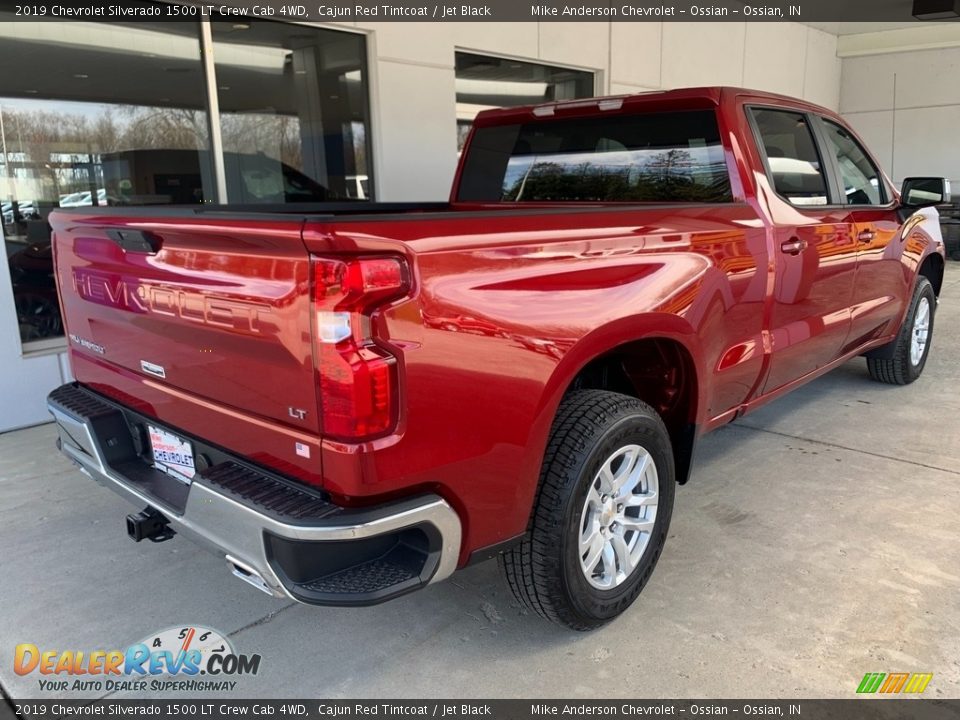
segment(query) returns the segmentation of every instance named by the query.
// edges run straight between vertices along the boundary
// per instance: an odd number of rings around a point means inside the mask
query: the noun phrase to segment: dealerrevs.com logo
[[[14,655],[14,672],[22,676],[37,674],[39,690],[52,692],[93,691],[228,691],[236,689],[236,676],[257,675],[262,657],[258,654],[238,654],[229,640],[221,632],[200,626],[170,627],[124,649],[83,651],[43,648],[31,643],[17,644]]]

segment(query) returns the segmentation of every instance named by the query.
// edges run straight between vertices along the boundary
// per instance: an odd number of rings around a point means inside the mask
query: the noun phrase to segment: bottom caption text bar
[[[0,701],[0,718],[33,718],[146,717],[162,719],[207,718],[212,719],[246,717],[283,720],[306,718],[403,718],[424,717],[441,719],[492,718],[499,720],[521,720],[547,718],[693,718],[698,717],[789,718],[852,720],[882,718],[916,718],[920,720],[960,720],[960,700],[893,699],[885,700],[618,700],[591,701],[577,700],[471,700],[387,701],[315,700],[21,700]]]

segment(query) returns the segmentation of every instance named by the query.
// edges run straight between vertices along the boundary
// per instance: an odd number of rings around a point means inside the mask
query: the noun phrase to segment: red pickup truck
[[[443,579],[470,563],[496,556],[516,597],[544,617],[576,629],[591,629],[617,616],[634,601],[652,573],[667,536],[676,485],[688,479],[697,438],[861,354],[875,380],[903,385],[919,377],[927,358],[945,260],[935,205],[949,200],[949,184],[943,178],[910,178],[898,194],[851,128],[833,112],[801,101],[737,88],[705,88],[566,102],[484,112],[476,118],[448,203],[411,205],[379,203],[187,208],[82,208],[53,212],[55,264],[75,381],[49,395],[62,451],[93,478],[146,508],[126,519],[130,537],[158,541],[180,532],[213,547],[236,575],[267,593],[321,606],[378,603]]]

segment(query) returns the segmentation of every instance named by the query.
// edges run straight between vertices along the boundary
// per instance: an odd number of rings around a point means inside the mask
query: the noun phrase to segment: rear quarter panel
[[[389,224],[356,222],[306,228],[305,240],[311,251],[348,247],[405,253],[415,268],[415,296],[380,313],[373,322],[401,360],[402,413],[396,434],[362,446],[324,442],[324,485],[335,492],[383,495],[423,486],[447,496],[466,520],[464,553],[514,537],[525,529],[550,426],[561,397],[576,374],[588,361],[625,342],[650,337],[666,337],[681,343],[695,360],[700,382],[696,415],[699,421],[738,403],[748,395],[761,370],[763,358],[761,330],[767,279],[766,231],[753,208],[743,203],[724,206],[689,206],[544,212],[457,213],[446,219],[411,219]]]

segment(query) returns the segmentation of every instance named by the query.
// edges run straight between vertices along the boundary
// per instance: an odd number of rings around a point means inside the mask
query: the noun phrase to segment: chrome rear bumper
[[[445,500],[433,494],[359,510],[336,507],[318,493],[217,449],[217,464],[197,474],[187,489],[167,484],[180,482],[153,468],[134,438],[141,416],[75,383],[57,389],[48,397],[48,406],[58,425],[60,450],[88,475],[136,505],[153,507],[168,519],[170,527],[224,556],[236,576],[272,595],[320,605],[361,605],[378,603],[448,577],[456,569],[461,543],[461,525],[458,515]]]

